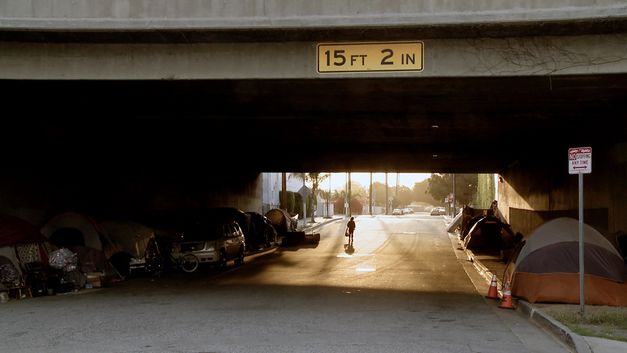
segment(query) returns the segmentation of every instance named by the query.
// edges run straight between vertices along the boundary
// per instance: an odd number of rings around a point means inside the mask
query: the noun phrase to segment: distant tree
[[[386,204],[386,193],[385,188],[386,190],[385,184],[380,182],[374,182],[373,185],[373,191],[374,205],[381,206],[385,206]],[[388,188],[388,196],[392,196],[393,194],[391,188]]]
[[[368,193],[367,191],[367,187],[365,187],[358,182],[352,180],[351,185],[351,197],[367,197]]]
[[[433,205],[439,202],[433,198],[431,194],[428,193],[429,184],[429,180],[427,179],[420,182],[414,184],[412,191],[412,201],[420,202],[429,204]]]
[[[474,200],[477,188],[478,177],[477,174],[455,174],[456,183],[455,181],[456,187],[455,193],[457,198],[456,202],[458,205],[469,204]],[[443,203],[446,196],[453,192],[453,174],[433,174],[428,180],[428,193],[436,200],[440,203]]]
[[[346,201],[346,195],[345,191],[339,191],[335,190],[333,193],[333,198],[332,196],[334,207],[334,212],[339,214],[343,214],[345,213],[345,209],[344,205]]]
[[[411,203],[413,199],[412,190],[406,186],[400,186],[398,190],[398,194],[396,195],[395,199],[398,200],[398,206],[404,207],[407,206]]]
[[[363,214],[363,205],[361,201],[356,197],[352,197],[350,203],[350,209],[352,213],[353,214]]]
[[[311,222],[315,222],[314,218],[314,214],[313,210],[317,209],[317,197],[319,190],[320,183],[329,177],[330,174],[316,173],[308,173],[307,179],[312,182],[312,193],[311,195],[312,203]]]
[[[290,191],[284,191],[280,190],[279,193],[280,197],[283,197],[284,192],[285,193],[285,197],[286,203],[285,208],[286,206],[286,211],[291,214],[295,213],[295,199],[294,192]]]
[[[293,193],[294,197],[294,211],[293,209],[294,214],[298,214],[299,219],[303,218],[303,202],[302,195],[298,193],[295,192]]]

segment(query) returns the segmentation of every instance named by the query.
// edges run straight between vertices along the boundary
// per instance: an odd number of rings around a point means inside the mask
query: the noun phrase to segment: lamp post
[[[373,189],[372,178],[372,172],[370,172],[370,179],[369,196],[369,213],[372,217],[372,193]]]
[[[388,215],[389,211],[389,204],[388,185],[388,174],[386,171],[385,176],[385,201],[386,203],[385,208],[385,214]]]
[[[327,198],[326,213],[327,218],[331,218],[329,210],[329,206],[331,193],[331,173],[329,173],[329,181]]]
[[[352,173],[348,172],[348,195],[347,193],[348,199],[348,216],[352,216],[352,211],[350,201],[351,203],[351,174]]]

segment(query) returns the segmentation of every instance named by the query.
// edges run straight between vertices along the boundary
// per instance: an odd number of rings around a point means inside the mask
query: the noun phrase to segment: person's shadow
[[[344,249],[346,254],[351,255],[355,252],[355,250],[352,243],[346,243],[348,244],[344,244]]]

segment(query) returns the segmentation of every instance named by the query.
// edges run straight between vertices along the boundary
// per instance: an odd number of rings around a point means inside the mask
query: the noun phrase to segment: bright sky
[[[395,186],[396,182],[397,174],[399,179],[399,184],[413,189],[414,184],[429,178],[432,174],[428,173],[388,173],[388,186]],[[347,173],[332,173],[330,180],[332,190],[341,190],[345,189],[347,180]],[[370,173],[351,173],[351,179],[354,184],[356,182],[367,188],[370,182]],[[372,173],[372,182],[378,182],[385,183],[385,173]],[[329,186],[329,177],[319,186],[323,189],[328,190]]]

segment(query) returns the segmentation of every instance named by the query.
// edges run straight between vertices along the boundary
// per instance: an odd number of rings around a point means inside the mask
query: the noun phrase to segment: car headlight
[[[206,252],[207,251],[214,251],[215,249],[215,245],[212,243],[207,242],[205,245]]]

